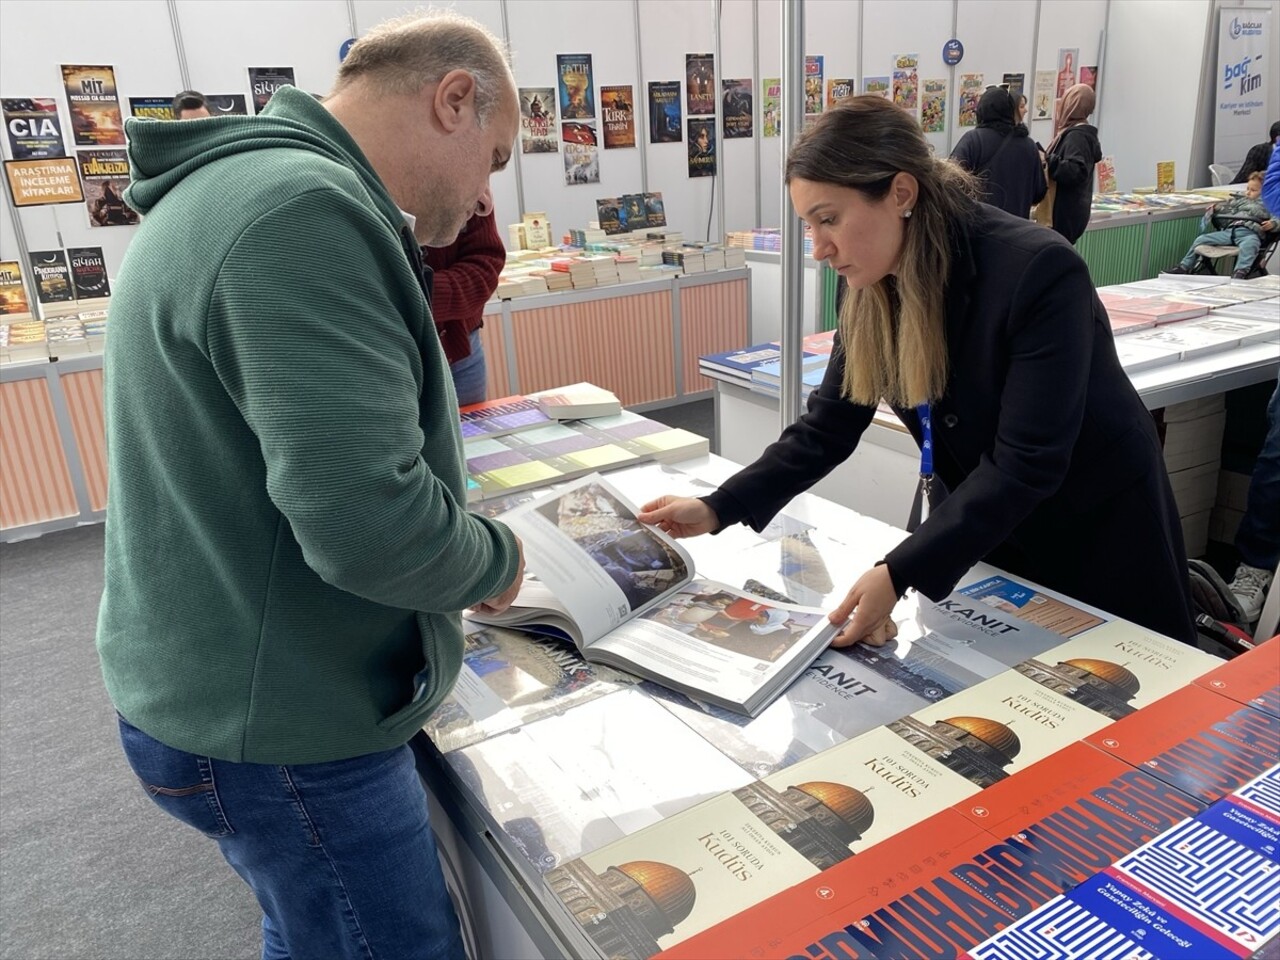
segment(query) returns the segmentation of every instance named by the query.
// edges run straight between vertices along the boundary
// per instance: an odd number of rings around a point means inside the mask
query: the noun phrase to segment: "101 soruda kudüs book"
[[[501,517],[523,540],[529,573],[512,607],[497,616],[470,614],[474,621],[558,636],[575,644],[586,660],[617,667],[726,709],[755,716],[788,686],[828,644],[835,630],[820,609],[766,600],[696,576],[693,560],[672,538],[635,520],[637,509],[599,475],[592,475],[538,500],[519,506]]]

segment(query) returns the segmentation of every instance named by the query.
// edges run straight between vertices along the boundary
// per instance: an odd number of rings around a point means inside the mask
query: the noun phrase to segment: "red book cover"
[[[1087,743],[1173,786],[1207,805],[1247,783],[1280,759],[1280,719],[1192,684],[1085,738]]]
[[[854,925],[876,950],[896,936],[897,920],[866,919],[866,927],[857,926],[873,912],[911,894],[917,887],[980,852],[994,839],[970,821],[947,809],[911,828],[659,954],[669,960],[705,960],[710,957],[749,957],[830,956],[842,958],[888,955],[873,952],[870,945],[847,946],[854,942],[846,928]],[[965,914],[990,912],[990,906],[975,909],[967,901],[972,891],[955,894],[966,902],[945,904],[946,917],[958,917],[963,931],[947,939],[946,929],[951,920],[939,916],[940,930],[932,930],[922,919],[924,940],[975,943],[987,936]],[[903,937],[914,938],[922,933],[913,926],[901,930]],[[830,942],[829,953],[809,951],[811,947]],[[949,946],[943,955],[954,956],[958,947]],[[1000,923],[1010,922],[1002,911]]]
[[[1268,644],[1236,657],[1195,681],[1196,684],[1237,702],[1252,706],[1276,717],[1280,717],[1280,646],[1280,640],[1273,640]]]

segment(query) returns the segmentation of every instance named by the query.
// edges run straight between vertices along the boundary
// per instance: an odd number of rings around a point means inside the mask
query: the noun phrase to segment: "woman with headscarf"
[[[1027,219],[1032,205],[1042,199],[1046,191],[1046,183],[1038,149],[1030,139],[1026,127],[1016,122],[1016,101],[1004,88],[992,87],[984,92],[977,106],[977,126],[964,134],[952,152],[951,159],[978,177],[981,191],[979,199],[1022,219]]]
[[[1095,165],[1102,157],[1097,128],[1086,122],[1097,104],[1094,90],[1086,84],[1076,84],[1068,89],[1058,105],[1053,139],[1045,152],[1047,173],[1056,186],[1052,215],[1052,228],[1074,244],[1083,233],[1090,219]]]

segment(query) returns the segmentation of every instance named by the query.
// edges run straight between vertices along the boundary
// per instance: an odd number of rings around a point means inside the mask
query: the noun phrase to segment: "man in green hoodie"
[[[125,753],[149,795],[166,811],[212,837],[261,902],[265,957],[461,957],[457,925],[435,856],[424,796],[407,742],[454,683],[463,654],[460,611],[476,604],[500,611],[512,601],[523,572],[521,547],[508,527],[466,511],[465,470],[453,386],[432,319],[419,246],[451,244],[511,155],[519,118],[515,86],[501,43],[475,22],[448,13],[384,23],[353,45],[325,102],[289,87],[279,91],[260,116],[127,124],[133,181],[126,198],[145,218],[120,269],[105,363],[111,502],[106,531],[106,575],[97,639],[106,685],[118,712]]]

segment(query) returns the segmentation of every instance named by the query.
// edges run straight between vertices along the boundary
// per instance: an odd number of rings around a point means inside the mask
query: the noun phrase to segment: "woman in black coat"
[[[760,531],[791,498],[812,486],[852,453],[883,397],[919,442],[923,440],[922,410],[931,414],[935,476],[950,492],[915,530],[858,580],[830,617],[844,626],[835,644],[882,643],[897,633],[889,614],[909,586],[939,601],[981,560],[1170,636],[1194,643],[1181,528],[1152,420],[1118,362],[1107,318],[1081,258],[1055,233],[971,200],[972,178],[954,165],[934,158],[911,116],[878,97],[859,97],[824,115],[798,139],[786,162],[791,203],[812,229],[815,258],[827,260],[850,285],[824,383],[809,398],[808,411],[754,462],[705,499],[661,497],[645,505],[639,519],[682,537],[709,532],[740,521]]]
[[[1085,84],[1076,84],[1068,89],[1058,106],[1054,138],[1045,152],[1048,174],[1056,185],[1052,227],[1073,245],[1084,232],[1090,219],[1095,165],[1102,157],[1097,127],[1086,123],[1096,104],[1095,90]]]
[[[951,153],[951,158],[979,179],[981,200],[1022,219],[1028,218],[1031,207],[1042,199],[1046,191],[1044,172],[1037,147],[1030,139],[1026,127],[1016,122],[1016,101],[1004,88],[990,87],[981,97],[976,109],[977,126],[963,135]]]

